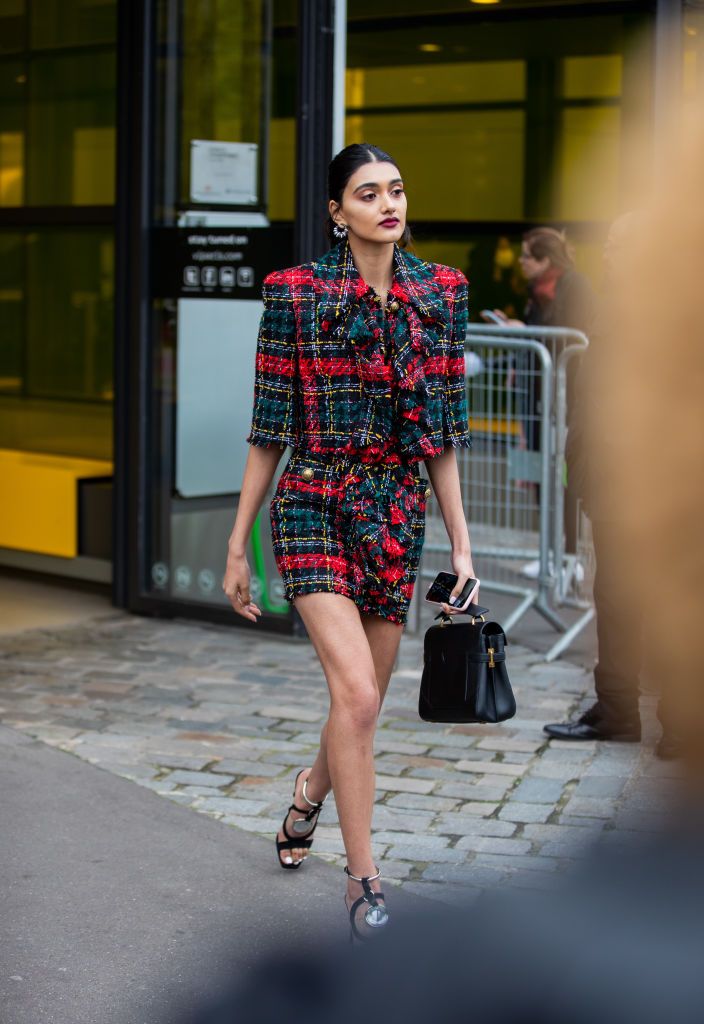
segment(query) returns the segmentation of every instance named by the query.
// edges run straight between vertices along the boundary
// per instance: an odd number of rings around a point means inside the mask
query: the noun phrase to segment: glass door
[[[257,331],[262,310],[261,287],[266,273],[292,264],[294,173],[295,22],[291,7],[264,0],[244,0],[236,4],[215,4],[201,0],[161,0],[156,4],[153,155],[153,219],[151,236],[146,463],[141,569],[141,600],[178,612],[231,621],[235,618],[221,587],[227,547],[244,470],[252,402]],[[271,550],[267,500],[253,530],[249,554],[253,594],[270,625],[290,628],[291,618]]]

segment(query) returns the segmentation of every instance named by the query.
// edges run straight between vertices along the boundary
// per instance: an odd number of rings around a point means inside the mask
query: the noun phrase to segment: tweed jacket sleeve
[[[246,442],[259,446],[279,445],[283,448],[296,445],[299,430],[296,397],[296,323],[290,285],[281,272],[275,272],[265,278],[263,286],[264,309],[258,335],[255,369],[254,403],[251,429]]]
[[[461,272],[456,271],[456,284],[447,290],[447,301],[451,311],[450,353],[448,363],[443,400],[443,433],[446,446],[471,448],[471,439],[469,433],[465,371],[464,345],[468,319],[468,281]]]

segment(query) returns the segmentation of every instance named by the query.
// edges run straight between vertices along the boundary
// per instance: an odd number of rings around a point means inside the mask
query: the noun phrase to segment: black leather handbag
[[[424,642],[424,660],[419,699],[419,715],[424,721],[450,723],[497,723],[513,717],[516,711],[516,703],[507,673],[505,647],[508,641],[499,623],[485,620],[483,615],[475,615],[469,620],[463,620],[440,613],[439,620],[426,631]]]

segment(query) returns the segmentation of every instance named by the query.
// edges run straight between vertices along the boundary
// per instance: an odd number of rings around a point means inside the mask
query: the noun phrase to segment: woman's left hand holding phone
[[[457,582],[450,595],[450,600],[458,598],[468,580],[472,578],[477,579],[473,566],[471,554],[453,553],[451,561],[453,571],[458,577]],[[461,607],[456,607],[451,604],[442,604],[441,607],[446,614],[453,615],[460,613],[465,606],[471,602],[478,603],[479,587]]]

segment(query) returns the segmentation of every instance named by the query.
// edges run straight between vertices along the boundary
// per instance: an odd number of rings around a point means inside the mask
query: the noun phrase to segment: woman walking
[[[258,341],[254,407],[249,452],[236,519],[230,538],[223,588],[237,613],[254,622],[261,613],[250,595],[250,571],[244,554],[249,535],[285,446],[293,449],[270,506],[274,552],[287,597],[299,612],[324,670],[330,694],[330,708],[315,762],[297,774],[293,801],[275,842],[281,868],[296,869],[305,861],[324,800],[333,789],[347,858],[347,905],[354,937],[365,938],[389,921],[371,848],[371,824],[374,796],[373,741],[377,720],[390,678],[415,581],[423,541],[425,505],[431,492],[418,470],[424,460],[448,532],[458,593],[474,573],[454,448],[469,446],[463,348],[467,317],[467,281],[459,271],[420,260],[408,252],[407,204],[401,173],[389,155],[369,144],[354,144],[343,149],[330,164],[328,233],[334,248],[318,260],[268,275],[264,283],[264,309]]]

